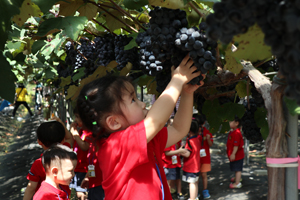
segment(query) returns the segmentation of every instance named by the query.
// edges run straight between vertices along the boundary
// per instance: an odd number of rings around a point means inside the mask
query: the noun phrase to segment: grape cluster
[[[115,60],[114,43],[114,37],[110,34],[108,34],[103,37],[96,37],[94,40],[95,46],[96,56],[95,60],[98,65],[103,66],[107,66],[111,61]]]
[[[137,48],[134,47],[134,48],[128,50],[124,50],[124,48],[132,39],[132,37],[128,37],[125,35],[117,35],[119,36],[115,36],[114,45],[115,58],[118,63],[119,63],[117,67],[117,68],[120,72],[127,64],[129,61],[132,65],[132,70],[136,70],[139,69],[139,65],[138,61],[139,57],[138,55]]]
[[[272,60],[266,62],[259,66],[257,67],[260,68],[266,72],[274,71],[278,71],[279,69],[278,63],[277,63],[276,59]]]
[[[263,141],[263,140],[262,136],[260,132],[260,128],[257,127],[254,117],[254,114],[257,109],[257,106],[254,99],[250,99],[250,109],[246,109],[246,111],[243,117],[242,118],[242,124],[243,134],[250,142],[251,143],[257,143]],[[244,106],[247,108],[247,102],[245,102]]]
[[[180,31],[176,33],[176,37],[175,44],[178,48],[184,52],[188,52],[190,56],[194,62],[194,64],[197,68],[197,70],[204,74],[211,70],[215,69],[216,65],[215,66],[216,58],[216,52],[215,48],[217,47],[217,43],[212,40],[207,38],[205,34],[205,30],[200,28],[194,27],[188,29],[184,27]],[[192,81],[198,84],[201,79],[202,81],[202,76],[200,76],[195,80]],[[205,27],[205,22],[201,23],[200,27]],[[181,53],[181,55],[185,55],[187,53]],[[174,63],[178,64],[179,60]],[[176,56],[173,60],[178,58]]]
[[[153,53],[159,61],[163,61],[171,59],[173,51],[171,51],[175,48],[174,43],[176,33],[183,27],[188,27],[188,22],[186,18],[186,12],[182,10],[176,9],[177,10],[167,8],[155,7],[153,11],[152,9],[149,14],[151,16],[150,23],[150,27],[147,32],[151,38],[152,45],[152,49]]]
[[[214,13],[207,16],[206,21],[208,26],[207,31],[207,36],[212,39],[216,41],[219,39],[222,42],[227,44],[232,41],[233,36],[239,34],[247,32],[249,27],[255,24],[255,12],[256,6],[260,3],[253,0],[247,0],[249,1],[241,0],[223,0],[220,2],[216,2],[213,6]]]

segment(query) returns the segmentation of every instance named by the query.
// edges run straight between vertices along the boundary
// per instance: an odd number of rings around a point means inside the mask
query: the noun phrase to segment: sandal
[[[233,189],[237,188],[241,188],[242,186],[242,184],[240,182],[238,185],[234,185],[232,182],[229,186],[229,188]]]

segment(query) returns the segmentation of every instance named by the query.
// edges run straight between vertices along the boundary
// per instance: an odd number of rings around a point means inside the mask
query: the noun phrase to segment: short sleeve
[[[188,141],[189,141],[187,138],[186,142],[185,149],[190,150],[188,151],[192,152],[192,148],[190,146]]]
[[[233,146],[240,146],[240,139],[237,133],[233,133],[235,134],[232,134],[231,138],[232,136],[232,139]]]
[[[71,148],[71,146],[68,142],[65,142],[62,144],[68,147]]]
[[[35,160],[26,178],[31,181],[38,182],[44,181],[43,180],[41,176],[41,174],[44,174],[43,169],[42,162],[41,164],[41,159],[36,159],[38,160]]]

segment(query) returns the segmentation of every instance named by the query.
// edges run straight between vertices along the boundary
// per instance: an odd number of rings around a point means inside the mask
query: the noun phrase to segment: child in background
[[[42,158],[42,163],[45,170],[46,175],[46,179],[42,182],[41,186],[34,196],[32,200],[69,200],[69,193],[65,190],[63,186],[68,186],[71,180],[74,175],[74,170],[77,163],[77,158],[76,153],[72,151],[69,147],[61,144],[55,144],[45,151]]]
[[[40,125],[37,130],[37,141],[39,145],[41,145],[44,150],[46,150],[52,145],[58,143],[62,143],[66,146],[71,147],[71,144],[73,144],[73,138],[72,136],[65,128],[57,117],[53,117],[54,121],[45,122]],[[44,168],[42,164],[42,155],[44,154],[41,154],[40,158],[34,161],[29,172],[27,176],[27,178],[29,181],[24,194],[23,200],[31,200],[34,194],[39,188],[41,184],[41,182],[45,180],[46,176]],[[66,191],[67,191],[71,192],[68,186],[64,186]]]
[[[88,164],[87,160],[86,160],[90,144],[93,140],[92,136],[92,132],[86,130],[83,125],[77,110],[76,107],[73,111],[75,118],[74,122],[71,124],[71,128],[70,131],[73,136],[74,139],[73,150],[76,154],[77,152],[77,158],[78,160],[77,165],[75,169],[75,175],[72,180],[70,185],[70,189],[71,188],[75,189],[77,198],[81,200],[85,200],[86,198],[86,194],[87,190],[81,187],[81,183],[85,176],[88,170],[88,168],[87,170]],[[82,127],[78,132],[77,127]]]
[[[137,98],[133,85],[126,77],[105,76],[85,85],[78,96],[77,105],[80,116],[87,128],[95,133],[99,139],[98,162],[102,172],[103,180],[102,184],[105,194],[105,199],[124,200],[130,199],[159,200],[172,200],[164,171],[161,157],[164,149],[171,146],[181,140],[188,132],[192,116],[193,93],[200,85],[191,85],[187,83],[194,78],[200,75],[200,72],[195,72],[196,68],[187,55],[177,68],[172,67],[172,77],[170,82],[164,91],[153,105],[150,110],[146,110],[146,104]],[[174,108],[176,101],[181,93],[181,101],[172,126],[164,127]]]
[[[210,198],[209,190],[207,188],[208,183],[207,172],[211,171],[211,165],[210,148],[213,144],[213,137],[211,133],[204,127],[206,120],[204,116],[196,114],[197,115],[193,115],[195,119],[198,122],[199,126],[199,138],[201,142],[200,158],[201,168],[200,170],[202,179],[203,187],[203,192],[202,190],[203,198],[206,199]]]
[[[187,150],[181,147],[181,140],[176,144],[172,145],[172,146],[165,149],[163,155],[162,154],[163,165],[167,180],[171,193],[172,194],[176,192],[175,186],[177,186],[177,195],[179,200],[184,200],[184,196],[182,195],[181,188],[181,180],[180,176],[181,166],[181,161],[180,154],[184,154]],[[171,126],[173,122],[173,118],[170,118],[167,124],[167,126]]]
[[[45,120],[48,121],[50,119],[51,105],[50,98],[50,94],[46,94],[45,97],[45,102],[43,108],[43,115]]]
[[[98,161],[98,147],[97,145],[94,141],[90,146],[88,156],[87,154],[87,159],[89,167],[89,170],[85,178],[82,182],[81,187],[84,188],[88,188],[88,200],[103,200],[105,196],[104,191],[102,187],[102,174]]]
[[[201,141],[199,140],[198,129],[199,131],[199,126],[196,120],[193,120],[191,124],[190,129],[187,140],[186,139],[186,144],[185,148],[189,151],[188,152],[184,154],[180,154],[184,157],[183,164],[184,162],[182,170],[183,170],[182,180],[189,183],[189,190],[190,196],[189,200],[194,200],[198,199],[198,183],[200,172],[200,157]]]
[[[242,184],[240,183],[241,179],[241,173],[243,168],[244,150],[244,144],[243,137],[240,130],[241,126],[241,119],[237,117],[236,116],[234,120],[229,122],[229,123],[231,130],[228,135],[227,144],[227,154],[230,161],[230,169],[235,172],[235,177],[231,179],[231,182],[234,182],[229,185],[230,188],[241,188]]]

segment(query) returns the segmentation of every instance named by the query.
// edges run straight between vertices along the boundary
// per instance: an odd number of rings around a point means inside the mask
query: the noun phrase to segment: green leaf
[[[222,117],[223,121],[230,121],[234,120],[235,116],[237,116],[241,119],[245,112],[245,109],[243,105],[241,104],[240,104],[229,102],[230,103],[226,103],[222,105],[221,106],[221,113],[219,115]]]
[[[84,70],[87,68],[84,67],[82,67],[78,69],[76,74],[72,77],[73,82],[77,81],[78,80],[84,76],[85,74]]]
[[[49,34],[62,30],[62,33],[73,40],[77,40],[79,34],[84,28],[85,23],[87,22],[87,18],[85,17],[77,17],[70,16],[62,18],[62,17],[53,18],[46,20],[42,22],[38,29],[38,33],[35,35],[43,37]]]
[[[0,50],[4,50],[4,48],[6,41],[8,37],[8,32],[11,31],[12,27],[11,26],[12,23],[11,18],[15,15],[20,13],[20,9],[19,8],[21,7],[24,0],[1,0],[0,3],[0,22],[1,26],[0,31],[0,39],[1,37],[0,44]]]
[[[221,2],[221,0],[196,0],[197,3],[203,3],[211,7],[212,7],[214,3],[219,2]]]
[[[185,7],[184,1],[182,0],[175,0],[177,1],[173,0],[149,0],[149,5],[158,6],[164,7],[172,9],[179,9]]]
[[[132,47],[137,47],[138,46],[135,40],[136,39],[132,39],[124,48],[124,50],[128,50],[134,48]]]
[[[153,77],[149,76],[145,74],[146,75],[143,75],[134,80],[133,82],[137,84],[142,87],[143,86],[148,85],[146,84],[150,81],[148,80],[153,80]]]
[[[247,81],[243,80],[244,81],[241,81],[236,85],[235,90],[236,90],[239,97],[242,98],[247,96]],[[251,93],[250,91],[251,87],[252,86],[249,86],[249,96]]]
[[[267,118],[267,110],[264,108],[257,108],[257,109],[254,114],[254,119],[256,123],[257,127],[259,127],[261,130],[260,131],[264,139],[266,139],[269,133],[269,131],[268,122],[266,116]]]
[[[240,62],[239,63],[233,55],[233,53],[231,49],[232,45],[228,45],[225,51],[225,58],[226,64],[224,65],[224,69],[227,70],[228,70],[236,74],[240,73],[240,72],[243,68],[243,67]]]
[[[60,87],[63,87],[70,84],[71,82],[71,76],[69,76],[65,78],[63,77],[61,77],[61,80]]]
[[[40,50],[41,50],[44,45],[46,44],[45,40],[38,40],[34,42],[32,46],[32,53],[35,54]]]
[[[5,99],[11,102],[15,101],[14,100],[15,92],[15,86],[14,82],[17,80],[15,75],[14,74],[11,70],[11,67],[6,59],[1,52],[0,57],[0,61],[1,65],[0,70],[0,96]]]
[[[260,27],[256,24],[254,26],[250,27],[248,31],[244,34],[242,34],[238,35],[233,38],[233,41],[238,43],[238,46],[237,51],[233,52],[232,56],[239,60],[243,59],[249,61],[253,63],[258,61],[267,59],[271,57],[272,55],[271,51],[271,47],[265,44],[264,41],[264,36],[265,36]]]
[[[123,3],[126,8],[131,9],[135,9],[137,10],[146,5],[150,3],[149,2],[148,0],[124,0],[124,2]]]
[[[65,1],[63,0],[45,0],[47,1],[43,0],[30,0],[38,6],[43,13],[47,13],[53,6],[53,5],[59,1]]]
[[[291,99],[286,97],[285,95],[283,99],[288,109],[290,114],[293,116],[296,114],[300,114],[300,108],[297,103],[295,99]]]
[[[46,79],[51,79],[55,78],[58,74],[57,75],[57,70],[53,67],[50,66],[46,68],[45,71],[45,75]]]

